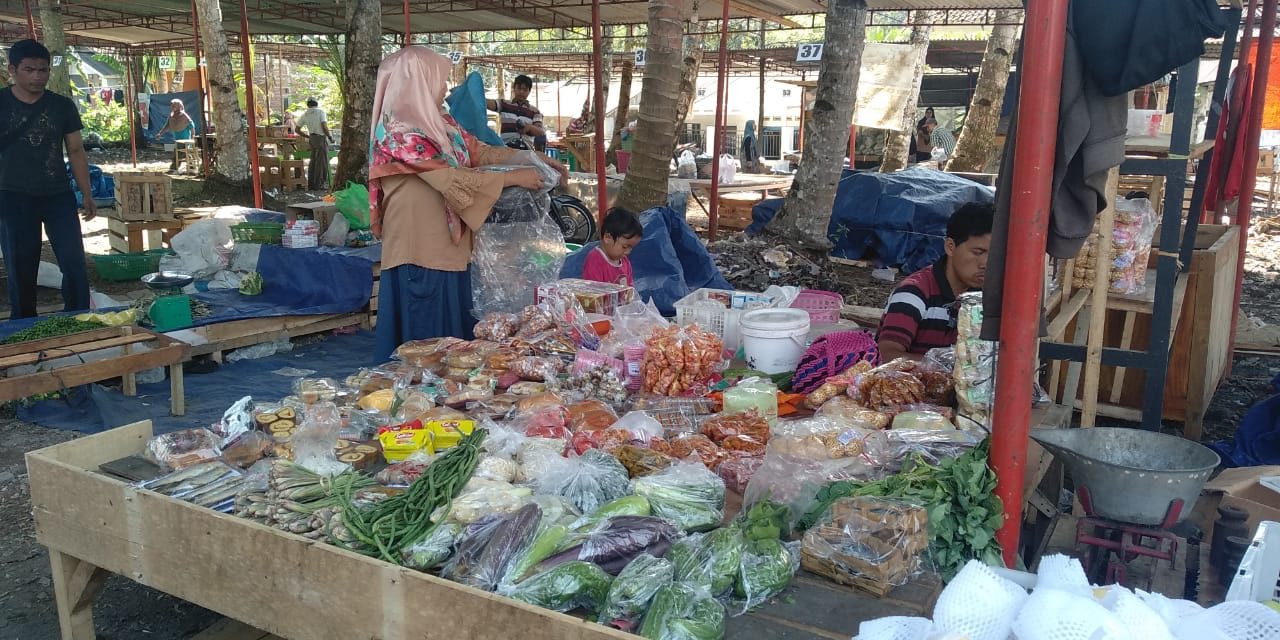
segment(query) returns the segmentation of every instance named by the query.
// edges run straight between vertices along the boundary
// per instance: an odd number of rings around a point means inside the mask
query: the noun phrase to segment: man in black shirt
[[[33,40],[21,40],[10,47],[8,71],[13,83],[0,91],[0,243],[8,279],[12,319],[36,316],[36,281],[41,255],[42,225],[63,274],[62,292],[65,311],[89,309],[89,288],[80,222],[77,218],[77,203],[66,175],[63,151],[64,143],[76,185],[83,196],[85,221],[97,215],[90,187],[88,163],[81,137],[82,122],[73,100],[45,90],[49,77],[51,57],[47,48]]]

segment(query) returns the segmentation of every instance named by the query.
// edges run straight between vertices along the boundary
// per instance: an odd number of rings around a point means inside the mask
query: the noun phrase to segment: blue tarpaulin
[[[42,401],[18,409],[17,418],[51,428],[92,433],[146,419],[152,420],[157,433],[190,427],[206,426],[218,422],[227,408],[246,394],[260,401],[274,402],[292,393],[292,385],[299,372],[284,368],[311,370],[307,377],[343,378],[365,364],[374,347],[374,336],[370,331],[351,335],[332,336],[325,340],[261,359],[227,363],[212,373],[199,375],[188,374],[185,379],[186,416],[174,417],[169,415],[169,381],[152,384],[138,384],[138,396],[131,398],[122,395],[118,388],[88,385],[73,389],[69,398]]]
[[[457,86],[446,99],[450,114],[464,130],[476,137],[479,141],[492,145],[500,146],[504,144],[500,136],[488,126],[488,111],[485,96],[485,90],[482,78],[478,72],[473,71],[466,78],[463,83]]]
[[[96,204],[101,207],[108,207],[115,205],[115,193],[114,178],[103,173],[100,167],[93,165],[89,165],[89,178],[92,196]],[[79,188],[75,181],[69,160],[65,165],[67,176],[78,207],[83,207],[83,198]]]
[[[694,232],[677,211],[669,207],[656,207],[639,214],[644,230],[642,240],[634,247],[630,255],[637,293],[643,300],[651,300],[663,315],[675,315],[674,304],[693,290],[707,288],[733,290],[732,286],[724,279],[714,261]],[[587,254],[598,246],[596,241],[567,256],[560,275],[563,279],[580,277]]]
[[[194,91],[161,94],[151,94],[148,106],[148,121],[144,131],[145,138],[150,141],[164,143],[171,143],[175,140],[172,134],[158,135],[159,131],[168,123],[171,111],[170,103],[174,98],[182,100],[186,112],[192,120],[197,135],[205,130],[202,111],[198,93]]]
[[[1207,445],[1221,456],[1223,465],[1229,467],[1271,465],[1280,464],[1280,395],[1273,395],[1256,403],[1245,415],[1237,429],[1232,440],[1224,440]],[[1272,380],[1272,387],[1280,391],[1280,374]]]
[[[839,184],[827,234],[835,246],[831,252],[832,256],[848,259],[875,258],[882,266],[901,266],[903,273],[912,273],[931,264],[942,256],[946,225],[953,213],[965,204],[972,202],[990,203],[994,201],[994,191],[970,180],[927,168],[916,167],[893,173],[845,171]],[[747,229],[748,234],[759,234],[782,206],[783,199],[770,199],[753,207],[753,222]]]

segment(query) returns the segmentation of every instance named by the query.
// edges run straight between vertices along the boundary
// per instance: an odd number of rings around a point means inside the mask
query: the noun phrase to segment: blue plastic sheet
[[[342,379],[367,363],[374,346],[374,336],[370,331],[350,335],[332,336],[325,340],[299,347],[289,352],[263,358],[224,364],[212,373],[199,375],[187,374],[185,380],[186,416],[174,417],[169,415],[170,383],[138,384],[138,396],[130,398],[122,395],[119,389],[93,385],[74,388],[69,399],[45,400],[17,410],[18,418],[44,427],[92,433],[146,419],[152,420],[157,433],[217,423],[230,404],[249,394],[259,401],[272,402],[291,394],[294,377],[272,373],[287,367],[316,371],[308,377],[329,377]]]
[[[912,273],[931,264],[942,256],[946,225],[953,213],[965,204],[972,202],[990,203],[994,201],[994,190],[966,179],[930,169],[916,167],[899,172],[885,174],[877,172],[845,171],[838,187],[827,235],[834,244],[831,256],[849,259],[864,259],[873,257],[883,266],[901,266],[903,273]],[[781,207],[783,199],[770,199],[755,206],[752,213],[753,221],[747,230],[748,235],[761,233]]]
[[[491,145],[502,146],[503,142],[500,136],[488,126],[488,115],[483,80],[478,72],[472,71],[465,80],[452,91],[446,99],[450,114],[464,130],[473,135],[480,141]]]
[[[366,259],[329,251],[322,252],[314,249],[287,249],[274,245],[262,245],[257,267],[264,280],[263,294],[255,296],[245,296],[234,290],[221,290],[198,293],[191,296],[210,305],[212,315],[196,320],[196,326],[247,318],[293,315],[348,313],[360,310],[368,303],[372,293],[372,263]]]
[[[148,126],[143,130],[144,136],[149,141],[161,143],[171,143],[175,140],[173,134],[169,133],[159,135],[160,130],[168,123],[171,111],[170,103],[174,98],[182,100],[186,112],[192,120],[196,134],[205,131],[203,116],[198,93],[194,91],[160,94],[151,94],[148,106]]]
[[[1262,400],[1249,409],[1237,429],[1232,440],[1224,440],[1207,445],[1220,455],[1224,466],[1229,467],[1271,465],[1280,464],[1280,393]],[[1273,389],[1280,390],[1280,374],[1272,382]]]
[[[637,294],[644,300],[652,300],[660,312],[669,316],[675,313],[674,304],[697,288],[708,288],[732,290],[732,286],[723,278],[713,259],[696,235],[677,211],[669,207],[656,207],[640,214],[640,220],[644,228],[643,238],[633,249],[630,255]],[[599,243],[592,242],[568,256],[560,273],[561,278],[580,278],[586,257]]]
[[[115,191],[114,178],[102,172],[101,168],[95,165],[89,165],[89,178],[92,196],[96,204],[101,207],[108,207],[115,205]],[[75,181],[70,162],[68,161],[65,166],[67,176],[78,207],[83,207],[83,198],[79,188]]]

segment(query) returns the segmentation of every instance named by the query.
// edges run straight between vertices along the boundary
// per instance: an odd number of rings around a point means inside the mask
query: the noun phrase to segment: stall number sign
[[[60,55],[52,56],[51,63],[52,66],[62,66],[64,58]]]
[[[823,43],[816,43],[814,44],[802,44],[798,46],[796,60],[798,62],[814,62],[821,61],[824,45]]]
[[[173,68],[173,58],[165,56],[158,59],[158,68],[162,70],[168,70]]]
[[[646,50],[639,50],[634,52],[634,62],[635,66],[645,66],[646,62]]]
[[[458,51],[451,51],[448,53],[448,57],[452,64],[459,64],[462,60],[463,56],[462,52]]]

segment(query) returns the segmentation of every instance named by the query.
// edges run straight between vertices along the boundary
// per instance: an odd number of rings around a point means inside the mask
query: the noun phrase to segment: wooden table
[[[728,205],[728,210],[732,215],[727,220],[730,228],[745,228],[751,221],[751,207],[769,196],[769,192],[789,189],[793,181],[793,176],[770,176],[751,174],[739,174],[733,183],[719,185],[718,193],[719,197],[718,211],[726,211]],[[705,210],[710,212],[710,208],[699,197],[699,192],[710,195],[713,182],[708,179],[694,179],[688,181],[692,197]],[[724,200],[724,194],[759,192],[759,198],[754,202],[743,203],[739,202],[729,203]],[[716,220],[712,227],[719,226],[722,221]]]
[[[122,393],[127,396],[136,396],[136,372],[167,365],[171,383],[171,414],[177,416],[185,415],[185,404],[182,363],[189,359],[189,349],[184,343],[159,333],[136,327],[110,327],[0,347],[0,387],[0,403],[118,377],[122,378]],[[95,361],[83,362],[84,355],[109,349],[120,349],[119,355]],[[38,371],[21,373],[13,369],[36,364]],[[141,347],[148,347],[147,351],[135,351]]]
[[[183,230],[185,222],[181,219],[175,218],[147,221],[126,221],[108,215],[108,240],[112,250],[123,253],[136,253],[149,249],[158,249],[170,244],[172,238]]]

